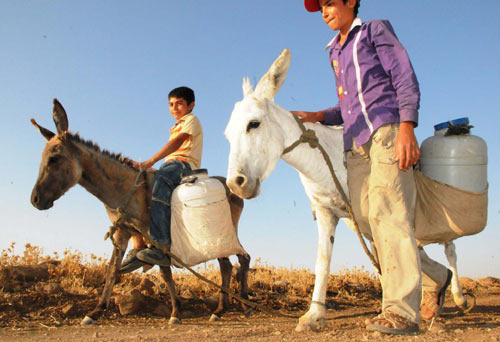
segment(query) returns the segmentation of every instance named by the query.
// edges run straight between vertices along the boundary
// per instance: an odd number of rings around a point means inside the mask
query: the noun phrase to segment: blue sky
[[[111,243],[102,239],[110,223],[100,202],[79,186],[72,189],[48,211],[37,211],[28,200],[37,176],[44,140],[28,121],[32,117],[47,128],[54,130],[52,119],[52,99],[57,97],[67,110],[70,129],[108,149],[137,160],[146,160],[166,143],[174,119],[169,115],[167,94],[174,87],[187,84],[197,92],[195,112],[201,120],[205,135],[202,165],[213,175],[226,175],[229,146],[223,135],[233,104],[242,98],[241,81],[246,75],[255,83],[284,48],[292,50],[292,62],[287,80],[274,100],[286,109],[321,110],[336,103],[334,80],[324,47],[334,34],[323,22],[319,13],[306,13],[300,0],[132,1],[1,1],[0,6],[0,144],[4,165],[0,170],[0,210],[2,218],[0,249],[4,249],[13,241],[17,242],[17,253],[26,242],[41,246],[47,253],[72,248],[87,254],[111,255]],[[399,38],[407,49],[420,82],[422,97],[417,137],[420,141],[433,134],[433,124],[467,115],[474,126],[473,133],[486,140],[489,150],[489,223],[481,234],[456,240],[460,274],[473,277],[500,276],[500,198],[498,149],[500,141],[497,119],[500,102],[500,25],[497,19],[500,3],[496,0],[476,1],[439,1],[363,0],[360,10],[361,19],[387,18],[391,21]],[[246,202],[240,225],[240,240],[252,257],[276,266],[314,267],[317,233],[308,202],[295,170],[281,161],[274,172],[264,183],[260,197]],[[332,260],[332,270],[363,265],[372,268],[353,232],[339,224]],[[428,253],[439,261],[445,261],[441,246],[429,246]]]

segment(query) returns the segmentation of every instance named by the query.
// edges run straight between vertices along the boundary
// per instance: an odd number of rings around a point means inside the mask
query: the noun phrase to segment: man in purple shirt
[[[298,111],[293,113],[300,116],[304,122],[320,122],[327,125],[344,125],[344,148],[346,152],[349,191],[354,214],[364,235],[373,240],[381,268],[381,282],[383,291],[382,314],[365,321],[367,329],[392,334],[411,334],[419,331],[422,282],[420,257],[414,234],[414,219],[416,192],[412,166],[419,160],[420,152],[413,128],[417,126],[420,95],[418,82],[406,51],[398,40],[388,20],[375,20],[364,23],[357,17],[360,0],[305,0],[305,7],[309,12],[321,11],[324,22],[333,30],[339,32],[328,45],[330,49],[329,59],[336,79],[336,91],[339,101],[337,106],[315,112]]]

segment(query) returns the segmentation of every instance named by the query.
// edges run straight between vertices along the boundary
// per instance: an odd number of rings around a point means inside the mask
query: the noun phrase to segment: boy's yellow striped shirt
[[[203,132],[201,124],[198,118],[193,113],[189,113],[184,116],[176,122],[176,123],[170,130],[171,134],[169,140],[172,140],[180,134],[185,133],[190,136],[176,151],[168,155],[165,159],[166,162],[176,159],[189,163],[192,169],[199,169],[201,165],[202,152],[203,146]]]

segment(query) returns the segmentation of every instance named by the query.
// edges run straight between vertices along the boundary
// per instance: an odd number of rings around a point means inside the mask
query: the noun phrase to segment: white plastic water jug
[[[421,145],[421,153],[420,164],[422,172],[428,177],[460,189],[473,192],[481,192],[487,189],[487,146],[482,138],[470,134],[469,118],[461,118],[448,122],[444,122],[434,126],[435,130],[434,136],[428,138],[423,141]]]
[[[171,252],[177,256],[186,264],[192,266],[206,261],[237,254],[247,254],[239,242],[236,229],[233,224],[229,202],[227,200],[225,187],[219,180],[209,177],[205,169],[192,171],[182,178],[181,184],[174,190],[171,200],[171,235],[172,239]]]
[[[181,185],[175,189],[172,198],[172,202],[180,202],[187,206],[203,206],[226,199],[226,192],[222,183],[216,179],[209,177],[206,169],[197,169],[199,170],[194,170],[182,176]]]

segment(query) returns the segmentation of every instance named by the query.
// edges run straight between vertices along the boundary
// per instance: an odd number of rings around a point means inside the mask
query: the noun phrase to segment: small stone
[[[118,305],[120,313],[123,315],[127,315],[138,312],[147,308],[148,301],[146,296],[142,295],[137,289],[133,289],[129,294],[117,296],[115,299],[115,303]]]
[[[39,283],[35,285],[35,290],[42,293],[48,294],[52,294],[58,292],[60,289],[60,285],[57,283]]]
[[[154,309],[153,314],[155,315],[163,317],[169,317],[171,313],[169,306],[163,303],[161,303]]]
[[[66,316],[69,316],[74,314],[76,310],[76,308],[73,304],[69,304],[67,305],[61,309],[62,314]]]
[[[272,334],[275,335],[277,336],[282,334],[281,331],[276,331]]]
[[[146,295],[154,295],[154,291],[153,289],[155,285],[152,281],[147,278],[143,278],[140,283],[138,287],[138,290]]]
[[[285,286],[290,285],[290,282],[286,281],[277,281],[273,284],[276,286]]]

